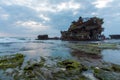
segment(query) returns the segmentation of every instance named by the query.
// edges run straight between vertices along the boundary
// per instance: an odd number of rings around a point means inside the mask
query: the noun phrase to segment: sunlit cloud
[[[101,8],[99,9],[104,8],[110,6],[108,4],[112,2],[114,0],[97,0],[91,4],[95,5],[96,8]]]
[[[73,1],[73,0],[65,2],[64,2],[57,5],[56,9],[59,11],[68,10],[77,10],[81,8],[81,4]]]

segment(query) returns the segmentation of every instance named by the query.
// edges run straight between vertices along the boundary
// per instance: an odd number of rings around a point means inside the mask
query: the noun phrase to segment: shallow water
[[[10,41],[5,42],[5,41],[2,43],[0,43],[0,56],[9,55],[18,53],[22,53],[26,55],[26,60],[32,59],[36,59],[38,58],[39,60],[40,56],[44,57],[48,56],[57,57],[68,58],[72,58],[71,54],[70,53],[70,49],[64,46],[67,42],[65,42],[58,40],[54,41],[53,39],[52,41],[50,40],[43,41],[43,40],[38,41],[36,40],[31,40],[29,41],[23,40],[19,42],[18,41],[14,42],[8,42]]]
[[[91,80],[98,80],[98,79],[94,77],[93,71],[89,70],[82,73],[82,74],[87,77]]]
[[[107,49],[109,50],[104,50],[102,51],[103,59],[104,61],[109,62],[116,64],[119,64],[120,66],[120,50],[113,50]]]
[[[73,58],[73,56],[71,54],[71,49],[70,49],[66,46],[64,45],[71,43],[89,43],[87,42],[71,42],[67,41],[53,40],[40,40],[40,41],[32,39],[26,38],[0,38],[0,56],[7,55],[15,54],[18,53],[22,53],[26,55],[25,60],[34,59],[39,59],[41,55],[42,56],[44,57],[47,56],[57,57],[68,58]],[[120,50],[114,50],[108,49],[110,50],[104,50],[102,51],[103,59],[104,61],[113,63],[118,64],[120,64]],[[120,40],[108,40],[104,41],[101,42],[105,43],[113,43],[120,44]]]

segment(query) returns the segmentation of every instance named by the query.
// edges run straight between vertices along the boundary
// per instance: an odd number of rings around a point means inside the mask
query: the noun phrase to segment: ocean
[[[25,59],[27,61],[31,59],[38,59],[41,57],[39,56],[46,57],[50,57],[48,56],[55,57],[60,57],[64,59],[71,58],[75,58],[75,57],[71,55],[71,49],[65,45],[71,43],[75,44],[74,43],[76,42],[67,41],[55,40],[36,40],[32,38],[25,38],[9,37],[1,37],[0,40],[0,56],[10,55],[18,53],[21,53],[25,55],[26,56]],[[103,57],[102,58],[104,61],[116,64],[119,64],[120,66],[120,49],[105,49],[107,50],[103,50],[101,53]],[[120,40],[106,40],[101,42],[106,43],[114,43],[118,45],[119,48],[120,46]]]

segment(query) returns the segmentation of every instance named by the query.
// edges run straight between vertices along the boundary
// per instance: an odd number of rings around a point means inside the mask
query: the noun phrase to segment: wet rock
[[[12,68],[21,67],[24,60],[24,55],[22,54],[18,54],[20,53],[12,55],[11,55],[0,57],[0,68],[3,69]]]
[[[120,72],[120,65],[112,64],[112,70],[117,71],[115,72]]]
[[[10,68],[6,70],[5,73],[12,74],[13,73],[13,69]]]
[[[94,75],[92,70],[88,70],[82,73],[85,77],[86,77],[91,80],[97,80],[97,79]]]
[[[95,68],[94,71],[94,73],[95,77],[101,80],[120,80],[120,73],[115,73],[117,72],[103,70],[98,68],[99,69]]]
[[[96,45],[97,46],[90,44],[71,44],[67,46],[69,47],[75,51],[77,51],[84,54],[85,53],[89,55],[89,54],[92,55],[100,55],[101,51],[101,49]]]
[[[65,71],[66,70],[74,72],[74,70],[76,74],[76,72],[80,73],[79,72],[85,71],[89,68],[81,64],[77,61],[73,60],[63,60],[65,61],[59,62],[60,67],[63,67],[65,69],[61,71]]]
[[[46,79],[49,79],[47,78],[52,79],[53,78],[52,73],[52,71],[47,69],[48,68],[41,68],[41,70],[40,68],[41,72]]]

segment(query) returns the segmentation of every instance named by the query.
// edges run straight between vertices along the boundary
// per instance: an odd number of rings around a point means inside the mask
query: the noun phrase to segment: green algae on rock
[[[24,55],[19,53],[17,54],[11,55],[0,57],[0,69],[14,68],[19,67],[21,66],[24,60]]]
[[[81,64],[79,64],[81,63],[75,60],[73,60],[67,59],[69,60],[65,60],[58,63],[61,67],[65,67],[67,71],[68,70],[77,70],[81,72],[82,71],[88,70],[87,69],[87,67],[86,67]]]
[[[67,45],[72,49],[78,51],[82,51],[88,54],[96,54],[94,55],[98,54],[97,55],[101,53],[101,49],[97,47],[92,46],[88,44],[70,44],[72,45]]]
[[[34,70],[35,67],[43,67],[45,63],[45,59],[42,57],[41,56],[41,61],[36,63],[30,63],[28,60],[27,64],[28,62],[28,65],[24,67],[24,69],[25,71]]]
[[[116,72],[102,70],[101,69],[99,70],[95,70],[95,73],[94,74],[98,79],[103,80],[120,80],[120,73],[114,73]]]
[[[88,54],[99,55],[101,55],[101,51],[105,49],[118,49],[117,45],[116,44],[104,43],[88,43],[84,44],[68,44],[67,46],[76,51],[81,51]]]
[[[112,70],[111,66],[108,68],[99,68],[97,67],[93,68],[94,72],[94,76],[99,79],[102,80],[120,80],[120,73],[118,72],[114,72],[116,71]]]
[[[74,69],[82,68],[82,67],[79,62],[78,62],[74,60],[65,60],[61,62],[60,61],[60,65],[61,65],[67,69],[69,70]]]
[[[77,61],[75,60],[62,60],[60,59],[56,61],[56,66],[51,64],[52,66],[47,67],[47,65],[41,66],[39,66],[39,65],[42,60],[42,62],[46,61],[45,62],[47,61],[43,58],[42,57],[40,62],[33,64],[29,63],[29,68],[28,66],[27,68],[28,65],[24,67],[26,68],[23,69],[23,74],[19,76],[20,75],[17,75],[15,76],[17,80],[18,76],[19,77],[22,79],[32,79],[30,78],[35,79],[40,78],[42,80],[50,80],[48,79],[55,80],[68,80],[68,79],[72,80],[76,79],[77,80],[89,80],[81,74],[81,71],[85,71],[86,69],[86,67],[85,67]],[[58,58],[55,58],[51,60],[53,60],[53,61],[57,59]],[[29,74],[30,73],[32,74]]]
[[[98,42],[100,43],[91,43],[87,45],[91,47],[96,47],[100,49],[118,49],[117,44],[109,43],[102,43]]]
[[[112,64],[112,70],[114,70],[116,72],[120,72],[120,65]]]
[[[106,66],[102,67],[98,68],[100,67],[88,67],[82,63],[74,59],[61,59],[60,57],[52,58],[47,58],[41,57],[39,61],[33,60],[32,62],[32,60],[27,62],[26,65],[27,66],[22,67],[24,68],[14,69],[13,74],[8,74],[14,78],[14,80],[22,79],[23,80],[90,80],[89,77],[86,76],[82,74],[83,72],[91,70],[92,71],[93,71],[94,76],[99,79],[102,80],[109,80],[109,78],[113,79],[114,80],[118,80],[120,79],[119,77],[120,75],[119,70],[119,66],[117,66],[117,69],[115,65]],[[47,63],[47,59],[49,62],[50,60],[54,62],[53,64]],[[11,57],[13,58],[16,56]],[[4,59],[3,57],[2,60]],[[9,58],[8,56],[7,58]],[[17,55],[18,57],[18,54]]]

